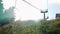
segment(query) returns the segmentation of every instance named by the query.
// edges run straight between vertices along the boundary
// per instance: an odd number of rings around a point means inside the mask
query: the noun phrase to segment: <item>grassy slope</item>
[[[36,23],[33,21],[28,21],[20,22],[22,21],[17,21],[14,23],[13,24],[11,29],[10,26],[6,29],[4,34],[7,33],[5,34],[44,34],[42,33],[49,34],[53,34],[51,33],[55,34],[53,33],[56,32],[56,29],[58,33],[56,34],[60,34],[59,31],[60,33],[60,20],[53,20],[45,21],[43,20],[41,21],[37,23]],[[4,32],[4,30],[2,31],[0,31],[0,33],[1,34],[1,32]],[[11,33],[9,33],[9,32],[10,32]]]

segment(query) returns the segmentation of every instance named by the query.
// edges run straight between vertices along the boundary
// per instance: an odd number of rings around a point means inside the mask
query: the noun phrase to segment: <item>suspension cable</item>
[[[40,9],[35,6],[24,0],[23,1],[35,8],[40,11]]]

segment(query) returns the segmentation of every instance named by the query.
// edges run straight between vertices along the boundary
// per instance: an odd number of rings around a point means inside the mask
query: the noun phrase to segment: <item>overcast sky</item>
[[[56,14],[59,13],[60,15],[60,0],[49,0],[48,3],[49,1],[48,6],[49,11],[48,9],[49,13],[48,11],[49,19],[55,19],[56,18]]]
[[[38,20],[38,19],[43,19],[43,14],[42,13],[40,13],[41,11],[31,6],[28,4],[21,0],[17,0],[17,2],[16,2],[16,8],[15,8],[15,11],[14,11],[16,14],[15,15],[16,15],[16,19],[20,19],[20,20]],[[48,3],[47,3],[47,0],[25,0],[27,1],[38,8],[44,10],[48,8],[48,11],[50,11],[46,14],[46,16],[49,16],[49,19],[52,19],[55,18],[55,15],[57,12],[60,12],[60,8],[58,8],[60,6],[60,1],[59,0],[48,0]],[[14,6],[15,5],[15,0],[3,0],[4,6],[5,9],[8,9],[10,6]],[[57,8],[55,9],[55,8]],[[56,9],[58,9],[56,10]],[[58,10],[58,11],[57,10]],[[56,11],[57,11],[57,12]]]

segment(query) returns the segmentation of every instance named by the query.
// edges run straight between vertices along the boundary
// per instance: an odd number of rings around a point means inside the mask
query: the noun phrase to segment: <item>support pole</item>
[[[45,12],[44,14],[44,20],[45,18]]]

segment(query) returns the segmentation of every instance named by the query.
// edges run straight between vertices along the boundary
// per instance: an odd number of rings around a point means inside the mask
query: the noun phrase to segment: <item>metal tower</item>
[[[47,11],[49,10],[44,11],[31,4],[31,3],[28,2],[24,0],[23,1],[35,8],[39,10],[40,11],[41,10],[41,14],[42,12],[44,15],[44,19],[49,19],[48,18],[47,16],[47,18],[45,17],[45,13],[49,12]],[[48,1],[47,0],[47,2],[48,2]]]

